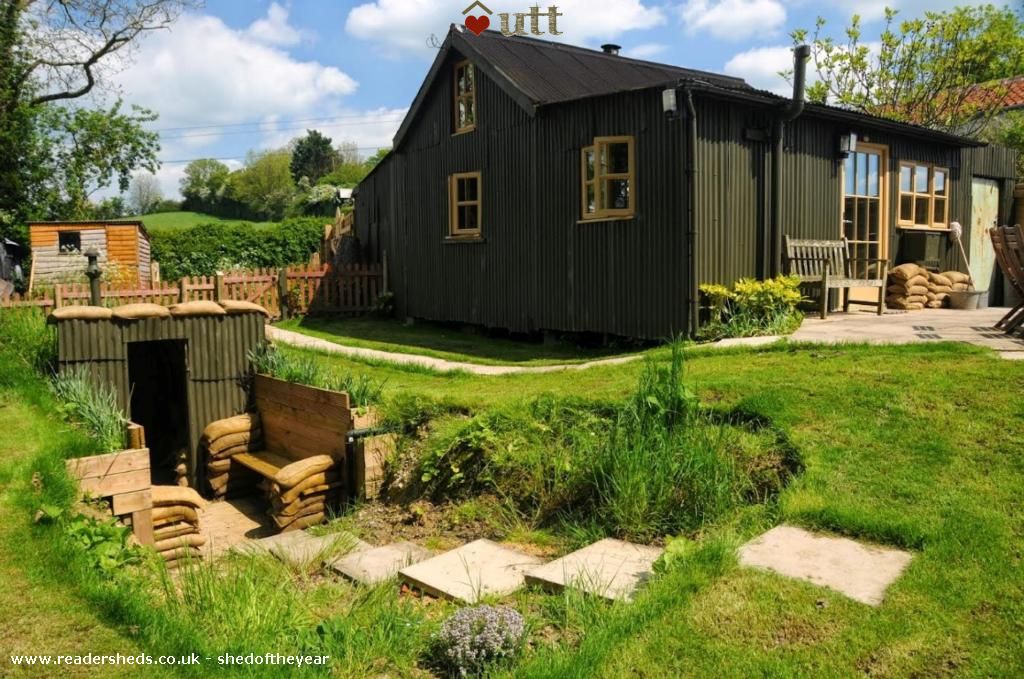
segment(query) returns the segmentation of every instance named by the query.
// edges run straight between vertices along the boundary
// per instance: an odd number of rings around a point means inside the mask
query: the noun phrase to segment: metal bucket
[[[988,305],[988,290],[973,290],[971,291],[954,291],[949,294],[950,306],[952,309],[965,310],[986,309]]]

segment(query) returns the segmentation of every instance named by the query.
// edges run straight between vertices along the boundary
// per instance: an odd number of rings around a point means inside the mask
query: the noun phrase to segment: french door
[[[861,260],[852,262],[852,277],[865,280],[876,278],[880,275],[880,265],[863,261],[869,259],[887,258],[889,237],[888,202],[888,147],[857,142],[857,150],[846,158],[843,170],[843,195],[841,233],[849,242],[851,260]],[[878,288],[851,288],[848,293],[851,299],[870,301],[877,300]]]

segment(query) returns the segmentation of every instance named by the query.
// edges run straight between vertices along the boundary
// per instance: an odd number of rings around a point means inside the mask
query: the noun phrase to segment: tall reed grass
[[[316,361],[312,356],[287,354],[268,344],[252,352],[249,356],[255,371],[289,382],[348,393],[353,404],[359,408],[379,403],[383,394],[384,382],[375,380],[367,374],[345,373],[333,370]]]
[[[107,387],[93,384],[83,371],[65,371],[53,376],[50,387],[59,403],[60,410],[72,420],[82,425],[103,452],[112,452],[123,449],[125,444],[125,428],[127,421],[123,414],[113,390]]]

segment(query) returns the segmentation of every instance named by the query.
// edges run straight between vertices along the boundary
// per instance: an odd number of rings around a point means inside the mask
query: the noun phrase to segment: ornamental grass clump
[[[522,647],[526,634],[524,618],[512,608],[482,605],[475,607],[462,609],[445,621],[433,637],[435,659],[444,669],[453,675],[463,677],[478,676],[499,662],[507,662],[516,656]]]

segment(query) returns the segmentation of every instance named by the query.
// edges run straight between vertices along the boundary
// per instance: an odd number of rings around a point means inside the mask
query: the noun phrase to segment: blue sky
[[[163,168],[157,173],[166,196],[174,197],[186,160],[202,157],[222,158],[233,167],[240,167],[248,150],[280,147],[309,128],[318,128],[337,142],[353,140],[366,156],[389,143],[436,53],[427,43],[432,33],[442,40],[449,25],[462,20],[462,11],[470,0],[384,0],[345,2],[322,0],[207,0],[205,7],[182,17],[170,31],[149,36],[135,51],[131,64],[113,76],[117,91],[128,102],[152,108],[162,117],[150,127],[161,131]],[[796,27],[813,28],[816,16],[824,16],[837,36],[855,12],[863,16],[866,39],[879,34],[884,6],[895,6],[906,19],[930,8],[950,8],[957,2],[912,0],[646,0],[560,0],[560,40],[595,48],[606,41],[621,44],[625,55],[737,75],[758,87],[785,91],[785,83],[775,74],[789,63],[790,33]],[[485,3],[496,13],[529,11],[530,1],[494,0]]]

